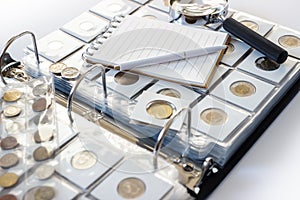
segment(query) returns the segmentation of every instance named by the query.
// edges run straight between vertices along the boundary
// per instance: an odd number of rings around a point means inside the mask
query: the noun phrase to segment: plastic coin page
[[[150,0],[135,0],[133,1],[141,4],[144,4],[148,2]]]

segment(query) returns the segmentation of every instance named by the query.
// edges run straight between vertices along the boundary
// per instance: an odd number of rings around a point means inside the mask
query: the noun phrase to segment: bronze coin
[[[277,70],[280,66],[281,65],[276,62],[266,57],[262,57],[258,58],[255,62],[257,68],[258,66],[258,68],[266,71],[270,71]]]
[[[256,90],[255,86],[251,83],[246,81],[236,81],[238,82],[234,82],[230,87],[230,91],[235,95],[241,97],[247,97],[252,95],[255,94]]]
[[[120,85],[131,85],[135,83],[139,80],[139,76],[138,75],[130,74],[131,73],[118,72],[114,77],[114,81]]]
[[[32,107],[33,111],[38,112],[40,112],[46,110],[47,106],[47,102],[46,98],[39,98],[41,99],[37,99],[32,105]]]
[[[12,153],[10,153],[3,155],[0,159],[0,167],[5,168],[9,168],[14,166],[18,164],[19,160],[18,156],[16,154]]]
[[[34,160],[37,161],[43,161],[48,159],[52,156],[53,152],[48,150],[46,147],[41,146],[39,147],[38,148],[34,150],[33,155]]]
[[[295,48],[300,46],[300,38],[296,36],[292,35],[283,35],[285,36],[281,36],[278,40],[279,44],[284,47],[287,48]]]
[[[55,195],[55,191],[52,187],[46,186],[42,186],[40,187],[35,191],[34,195],[34,199],[37,200],[49,200],[53,199]]]
[[[8,106],[5,108],[4,108],[3,112],[4,116],[9,118],[11,117],[15,117],[19,115],[21,113],[22,109],[20,107],[11,105],[9,106]]]
[[[17,200],[17,197],[15,195],[11,194],[6,194],[2,196],[0,196],[0,200]]]
[[[14,89],[10,90],[9,90],[4,93],[3,98],[4,100],[8,102],[12,102],[16,101],[20,99],[23,93],[18,90]]]
[[[49,70],[50,72],[57,75],[61,75],[62,70],[66,68],[68,68],[66,67],[68,66],[63,63],[57,62],[59,63],[55,63],[51,65],[50,64]]]
[[[174,110],[174,106],[172,106],[172,104],[166,101],[162,100],[157,100],[150,102],[147,106],[146,110],[148,114],[157,119],[167,119],[172,115]]]
[[[18,182],[19,176],[14,173],[6,173],[1,176],[0,177],[0,186],[4,188],[8,188],[12,187]]]
[[[163,89],[159,91],[158,90],[158,94],[160,94],[171,97],[177,98],[181,98],[181,96],[180,92],[174,89],[170,88],[165,88]]]
[[[19,144],[16,138],[12,136],[7,136],[9,137],[4,138],[1,140],[1,144],[0,145],[3,150],[9,150],[14,148],[18,146]]]
[[[144,182],[140,179],[134,177],[130,177],[124,179],[118,184],[117,191],[119,195],[126,199],[134,199],[140,196],[145,193],[146,189],[146,186]]]
[[[227,113],[224,111],[220,109],[216,108],[209,108],[201,112],[200,116],[201,120],[202,120],[206,123],[210,125],[220,125],[224,124],[227,120]]]

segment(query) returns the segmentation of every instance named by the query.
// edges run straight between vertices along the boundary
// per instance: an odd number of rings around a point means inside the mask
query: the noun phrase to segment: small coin
[[[144,15],[141,17],[148,19],[157,20],[157,17],[153,15],[151,15],[147,14],[149,15]]]
[[[236,81],[238,82],[234,82],[230,87],[230,91],[235,95],[241,97],[247,97],[252,95],[255,94],[256,90],[255,86],[251,83],[246,81]]]
[[[226,53],[229,54],[235,51],[235,46],[231,43],[230,42],[227,46]]]
[[[11,194],[6,194],[2,196],[0,196],[0,200],[17,200],[17,197],[15,195]]]
[[[250,29],[254,31],[257,31],[259,29],[259,25],[255,22],[248,20],[245,20],[241,21],[241,23]]]
[[[18,156],[16,154],[12,153],[10,153],[3,155],[0,159],[0,166],[3,168],[10,168],[18,164],[19,160]]]
[[[64,69],[63,69],[61,73],[62,78],[69,80],[74,80],[78,78],[80,74],[80,73],[78,69],[74,67],[68,67]]]
[[[131,73],[118,72],[114,77],[114,81],[120,85],[131,85],[135,83],[139,80],[139,76],[138,75],[130,74]]]
[[[43,83],[41,84],[39,84],[34,87],[32,91],[33,95],[38,96],[46,95],[49,90],[49,88],[47,84]]]
[[[10,117],[15,117],[19,115],[21,113],[22,109],[20,107],[11,105],[9,106],[8,106],[5,108],[4,108],[3,112],[4,116],[9,118]]]
[[[55,170],[55,168],[53,166],[45,164],[39,166],[35,169],[34,173],[35,177],[41,180],[44,180],[49,178],[54,174]]]
[[[3,150],[9,150],[14,148],[18,146],[19,144],[16,138],[12,136],[7,136],[9,137],[4,138],[1,140],[1,144],[0,145]]]
[[[126,199],[134,199],[140,196],[145,193],[146,189],[146,186],[144,182],[140,179],[132,177],[128,177],[130,178],[126,178],[121,181],[120,182],[117,187],[117,191],[120,196]]]
[[[3,98],[4,100],[8,102],[12,102],[16,101],[20,99],[23,93],[18,90],[14,89],[10,90],[9,90],[4,93]]]
[[[53,125],[51,124],[39,124],[38,127],[38,131],[34,133],[34,139],[36,143],[46,142],[52,140],[54,135]]]
[[[148,114],[157,119],[167,119],[172,115],[174,110],[174,106],[172,106],[172,104],[166,101],[162,100],[157,100],[150,102],[147,106],[146,110]]]
[[[181,98],[181,96],[180,92],[174,89],[170,88],[166,88],[161,90],[157,93],[160,94],[171,97],[180,98]]]
[[[204,110],[200,115],[200,119],[204,121],[206,123],[210,125],[220,125],[224,124],[227,120],[227,114],[223,110],[216,108],[211,108]]]
[[[34,150],[33,155],[34,160],[37,161],[43,161],[48,159],[52,156],[53,152],[48,150],[46,147],[42,146],[38,147],[38,148]]]
[[[266,71],[270,71],[277,70],[280,66],[281,65],[276,62],[266,57],[262,57],[258,58],[255,62],[257,68],[258,66],[258,68]]]
[[[0,177],[0,186],[4,188],[8,188],[13,186],[18,182],[19,176],[14,173],[6,173],[1,176]]]
[[[295,48],[300,46],[300,38],[296,36],[292,35],[283,35],[285,36],[281,36],[278,40],[279,44],[284,47],[287,48]]]
[[[55,63],[51,65],[50,65],[49,69],[51,73],[58,75],[61,75],[62,70],[66,68],[68,68],[66,67],[68,66],[63,63],[57,62],[59,63]]]
[[[35,100],[33,104],[32,103],[32,107],[33,111],[38,112],[40,112],[46,110],[47,106],[47,102],[46,98],[42,98]]]
[[[97,161],[97,157],[93,152],[85,150],[77,153],[72,157],[71,161],[71,165],[76,169],[81,169],[79,170],[86,169],[90,168],[95,165]]]
[[[35,191],[34,195],[34,199],[37,200],[49,200],[53,199],[55,195],[55,191],[54,188],[47,186],[40,186],[42,187],[37,187],[39,188]]]

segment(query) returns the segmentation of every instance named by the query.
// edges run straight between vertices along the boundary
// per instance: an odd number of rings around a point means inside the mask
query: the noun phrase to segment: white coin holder
[[[35,54],[29,51],[28,50],[26,57],[25,55],[22,59],[22,62],[28,71],[29,74],[35,74],[37,70]],[[40,62],[39,64],[40,72],[45,75],[49,75],[49,68],[51,64],[53,64],[54,63],[42,57],[39,57]]]
[[[124,96],[130,99],[136,95],[134,94],[136,94],[153,81],[153,79],[151,78],[140,75],[133,74],[135,75],[132,75],[138,78],[138,80],[137,81],[127,85],[122,85],[116,82],[116,76],[121,73],[127,73],[115,70],[111,70],[106,73],[106,80],[107,88]]]
[[[90,11],[101,16],[111,20],[114,17],[120,15],[124,15],[124,16],[129,14],[136,10],[141,5],[134,2],[126,0],[109,0],[111,1],[104,0],[100,0],[100,2],[95,6],[90,9]]]
[[[82,58],[82,54],[87,47],[88,46],[84,46],[84,47],[71,55],[62,61],[65,64],[69,67],[74,67],[76,68],[82,73],[86,72],[89,68],[87,66],[87,62],[86,64]]]
[[[128,160],[123,163],[111,174],[90,193],[97,198],[101,199],[105,199],[124,200],[124,198],[118,192],[118,186],[121,181],[128,178],[132,178],[137,179],[143,182],[145,187],[145,191],[136,199],[162,199],[172,190],[173,186],[170,184],[157,177],[154,173],[146,172],[143,173],[143,168],[136,162],[131,161],[133,160]]]
[[[237,128],[250,116],[250,113],[225,103],[217,99],[210,96],[207,96],[192,108],[192,120],[191,124],[193,129],[198,132],[192,132],[191,143],[198,145],[196,141],[199,133],[203,133],[211,138],[216,141],[223,141]],[[215,109],[219,110],[224,113],[226,118],[222,124],[210,124],[201,119],[201,114],[205,111],[210,109]]]
[[[257,67],[255,62],[257,59],[265,57],[264,55],[257,51],[253,51],[246,59],[237,66],[239,70],[240,69],[247,72],[248,73],[255,75],[268,80],[275,84],[280,84],[283,79],[287,76],[292,69],[293,69],[297,62],[296,61],[289,58],[284,63],[280,65],[278,69],[268,71]]]
[[[223,80],[223,76],[227,73],[230,68],[224,65],[221,64],[217,66],[212,78],[209,83],[207,89],[209,90],[220,81]]]
[[[226,101],[239,106],[246,109],[250,111],[255,111],[264,102],[268,100],[267,96],[268,97],[275,87],[275,86],[246,74],[236,71],[234,71],[228,75],[211,93],[214,96],[216,96]],[[230,90],[231,85],[240,81],[244,81],[253,85],[255,89],[255,91],[252,95],[240,97],[233,94]]]
[[[39,39],[37,42],[39,49],[39,54],[44,57],[53,62],[58,62],[83,46],[83,42],[73,37],[72,37],[65,33],[59,30],[57,30]],[[32,44],[28,47],[32,50]]]
[[[300,32],[293,30],[283,26],[277,26],[277,27],[273,29],[271,33],[267,36],[267,38],[276,44],[288,51],[289,55],[294,57],[300,59],[300,44],[299,46],[291,47],[284,47],[284,46],[280,44],[279,39],[284,36],[293,36],[299,39],[300,41]]]
[[[149,0],[133,0],[133,1],[138,3],[143,4],[147,3]]]
[[[232,67],[236,65],[236,64],[250,48],[250,46],[238,40],[232,38],[227,46],[227,48],[222,58],[221,63]]]
[[[184,99],[180,99],[159,94],[154,93],[152,92],[144,91],[139,97],[137,104],[136,104],[132,113],[130,116],[130,120],[134,120],[133,123],[139,122],[145,124],[152,126],[154,126],[163,127],[168,120],[169,119],[157,119],[150,115],[147,111],[147,107],[153,103],[153,102],[162,101],[167,102],[173,109],[172,115],[184,108],[188,107],[190,103]],[[185,116],[184,114],[177,116],[174,121],[170,127],[170,129],[179,131],[181,128],[184,121]]]
[[[85,132],[85,135],[75,139],[72,143],[67,146],[55,159],[60,163],[56,168],[56,170],[59,174],[80,187],[84,189],[91,185],[95,181],[102,176],[112,167],[119,161],[122,159],[122,153],[113,150],[113,147],[108,147],[108,141],[98,133],[93,133],[95,135],[91,137],[92,132],[87,135]],[[82,151],[86,151],[90,152],[96,156],[96,163],[90,167],[86,169],[77,169],[72,166],[72,162],[73,156]],[[82,164],[84,164],[85,160],[81,160]]]
[[[144,6],[142,7],[132,14],[133,16],[137,16],[149,19],[165,21],[165,22],[169,22],[170,21],[169,16],[165,13],[158,11],[157,10],[152,8],[148,6]]]
[[[85,12],[73,19],[62,27],[61,26],[61,30],[66,32],[75,37],[87,43],[89,42],[102,32],[101,31],[109,24],[108,20],[106,20],[89,12]]]
[[[153,8],[157,9],[166,13],[170,12],[169,11],[168,1],[164,0],[155,0],[151,1],[148,5]]]

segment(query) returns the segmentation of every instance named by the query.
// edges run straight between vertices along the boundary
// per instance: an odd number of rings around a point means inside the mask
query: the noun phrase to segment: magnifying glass
[[[232,18],[224,19],[228,12],[228,0],[170,0],[170,15],[174,21],[184,20],[189,23],[193,22],[201,25],[212,23],[222,22],[223,28],[228,32],[240,39],[272,60],[280,64],[284,63],[288,56],[288,52],[280,47],[239,22]]]

